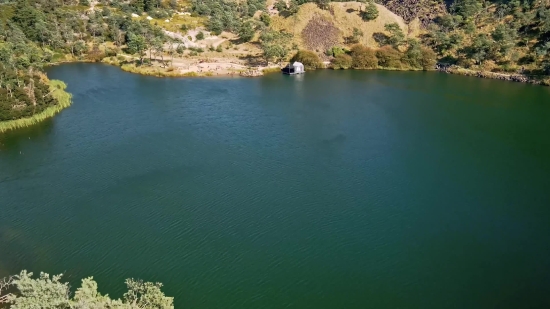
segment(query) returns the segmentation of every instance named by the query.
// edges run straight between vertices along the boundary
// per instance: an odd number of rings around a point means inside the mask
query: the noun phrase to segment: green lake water
[[[124,290],[124,278],[133,277],[165,283],[164,291],[175,298],[176,307],[193,309],[364,308],[550,308],[550,88],[434,73],[397,72],[318,71],[295,77],[274,74],[259,78],[168,79],[133,75],[106,65],[78,64],[49,68],[49,77],[66,81],[75,103],[55,118],[31,128],[0,135],[0,276],[24,270],[62,273],[74,288],[81,277],[94,276],[102,292],[119,298]]]

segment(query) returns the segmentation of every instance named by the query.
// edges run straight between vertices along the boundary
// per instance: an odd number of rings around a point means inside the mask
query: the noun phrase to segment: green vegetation
[[[332,59],[331,64],[333,69],[381,69],[404,70],[431,70],[435,67],[436,61],[436,54],[431,50],[421,46],[417,41],[411,40],[407,49],[403,52],[389,45],[384,46],[376,50],[364,46],[359,44],[354,45],[351,50],[339,53]]]
[[[360,12],[362,18],[367,21],[374,20],[378,17],[379,13],[379,12],[374,2],[372,1],[368,1],[366,5],[365,10],[362,10],[361,13]]]
[[[192,0],[192,9],[195,14],[209,17],[207,28],[215,34],[219,34],[223,31],[237,32],[242,26],[243,22],[250,18],[258,11],[265,11],[265,0],[251,0],[241,1],[219,0]]]
[[[63,109],[70,106],[72,102],[71,99],[71,95],[65,91],[66,85],[62,81],[54,80],[48,81],[51,96],[56,103],[46,107],[46,108],[39,112],[23,118],[18,118],[14,120],[5,120],[0,122],[0,133],[13,129],[27,127],[35,124],[52,117],[58,113]]]
[[[167,297],[161,290],[162,283],[144,282],[140,280],[130,279],[125,280],[128,291],[124,294],[122,299],[112,299],[107,295],[103,295],[98,292],[98,286],[92,277],[83,279],[81,285],[71,298],[70,284],[61,282],[62,275],[51,276],[41,272],[38,278],[32,278],[33,274],[23,270],[20,274],[6,278],[0,281],[0,305],[5,304],[12,309],[61,309],[111,308],[126,309],[173,309],[173,297]]]
[[[539,75],[550,74],[550,4],[546,1],[515,0],[503,1],[457,0],[451,6],[449,14],[442,14],[433,20],[429,26],[427,35],[423,37],[423,42],[434,49],[445,62],[474,70],[500,72],[516,72]]]
[[[314,70],[320,68],[324,67],[323,66],[317,54],[313,52],[304,50],[300,50],[293,56],[291,60],[292,62],[296,61],[301,62],[304,66],[306,70]]]
[[[146,54],[151,58],[155,55],[163,55],[163,45],[167,40],[161,28],[153,25],[145,20],[134,20],[125,15],[116,12],[126,9],[133,13],[142,5],[134,0],[128,8],[116,1],[102,1],[104,7],[84,13],[79,5],[87,4],[81,1],[33,0],[15,0],[8,3],[0,3],[0,131],[30,125],[52,116],[70,104],[70,98],[61,95],[65,88],[64,84],[55,81],[50,82],[42,71],[45,66],[54,63],[68,61],[99,61],[107,56],[115,56],[124,49],[128,53],[138,56],[142,65]],[[160,1],[143,0],[143,9],[148,11],[164,9]]]
[[[346,54],[338,54],[331,62],[332,68],[335,69],[347,69],[351,68],[353,62],[352,57]]]
[[[322,67],[319,56],[331,61],[333,68],[429,70],[434,68],[437,61],[454,66],[454,72],[484,72],[524,74],[550,83],[550,3],[546,1],[518,0],[456,0],[446,9],[443,0],[378,0],[409,23],[408,29],[380,12],[373,0],[361,0],[359,7],[345,13],[358,15],[358,23],[336,27],[329,16],[340,14],[328,0],[278,0],[273,4],[281,16],[271,17],[267,11],[265,0],[189,0],[103,0],[95,2],[84,0],[0,0],[0,115],[1,131],[34,123],[52,115],[70,103],[62,103],[56,94],[64,91],[61,85],[52,91],[52,84],[42,71],[46,65],[70,61],[102,61],[122,66],[128,71],[167,76],[177,75],[173,67],[173,56],[186,54],[197,56],[204,51],[203,46],[187,50],[168,36],[158,22],[169,18],[163,25],[166,29],[185,32],[203,24],[215,35],[227,30],[238,35],[240,43],[250,42],[262,50],[266,62],[288,61],[292,50],[309,49],[313,52],[301,50],[294,56],[309,69]],[[300,21],[300,6],[311,1],[326,12],[317,12],[306,20]],[[302,31],[280,30],[281,19],[292,15],[292,24],[303,24]],[[176,10],[191,9],[190,19],[181,24],[183,14],[174,15]],[[363,22],[369,22],[378,32],[370,32],[371,37],[365,38]],[[211,52],[225,52],[218,43],[210,48]],[[204,33],[200,30],[195,38],[199,41],[204,40]],[[361,42],[370,44],[373,49],[356,44]],[[165,72],[153,65],[158,62]],[[383,28],[379,25],[388,20]],[[172,24],[171,19],[180,21]],[[198,21],[197,26],[190,25]]]

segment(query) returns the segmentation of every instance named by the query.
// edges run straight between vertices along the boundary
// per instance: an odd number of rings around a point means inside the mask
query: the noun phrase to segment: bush
[[[201,30],[196,36],[196,40],[197,40],[199,41],[204,39],[204,37],[205,37],[203,32]]]
[[[302,63],[307,70],[314,70],[318,68],[322,68],[322,64],[318,56],[313,52],[305,50],[299,50],[294,56],[291,61],[297,61]]]
[[[383,67],[388,68],[394,68],[398,69],[402,67],[401,59],[403,55],[399,51],[389,46],[385,46],[377,50],[375,54],[378,59],[378,64]]]
[[[366,6],[365,11],[362,11],[360,14],[363,20],[369,21],[374,20],[378,17],[379,13],[379,12],[374,2],[370,0]]]
[[[339,55],[340,54],[344,54],[348,51],[341,47],[337,47],[335,46],[325,52],[326,55],[329,56],[335,57]]]
[[[264,12],[264,13],[261,14],[260,19],[261,22],[265,24],[263,25],[269,26],[271,23],[271,19],[269,15],[270,14],[268,14]]]
[[[349,69],[352,65],[352,57],[346,54],[339,54],[331,61],[332,67],[332,68],[336,70],[339,69]]]
[[[374,51],[370,48],[360,45],[356,45],[351,48],[352,66],[355,69],[374,69],[378,67],[378,60]]]
[[[422,56],[421,61],[422,69],[425,70],[434,70],[437,62],[436,55],[434,51],[428,48],[422,47],[421,50],[421,54]]]

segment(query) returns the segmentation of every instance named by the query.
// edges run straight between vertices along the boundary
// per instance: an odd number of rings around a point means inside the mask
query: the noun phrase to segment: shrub
[[[269,26],[271,23],[271,19],[269,15],[270,14],[268,14],[264,12],[264,13],[261,14],[260,19],[261,22],[265,24],[263,25]]]
[[[379,12],[374,2],[370,0],[366,6],[365,11],[362,11],[360,14],[363,20],[370,21],[370,20],[374,20],[378,17],[379,13]]]
[[[431,70],[435,69],[435,66],[437,62],[436,55],[434,51],[428,48],[423,47],[422,49],[421,47],[421,53],[422,57],[421,60],[422,69],[425,70]]]
[[[360,45],[356,45],[351,48],[352,66],[355,69],[373,69],[378,67],[378,60],[376,56],[374,51],[370,48]]]
[[[349,69],[352,65],[352,57],[346,54],[338,54],[331,62],[333,70],[334,69]]]
[[[337,47],[335,46],[326,51],[325,54],[328,56],[336,57],[337,56],[340,54],[344,54],[348,51],[341,47]]]
[[[201,30],[196,36],[196,40],[200,40],[199,41],[204,39],[204,37],[205,37],[203,32]]]
[[[383,67],[388,68],[401,68],[402,66],[401,60],[402,56],[401,53],[397,50],[389,46],[385,46],[377,50],[375,55],[378,59],[378,64]]]
[[[318,56],[313,52],[305,50],[299,50],[294,56],[291,61],[297,61],[303,63],[305,68],[308,70],[314,70],[318,68],[322,68],[322,64]]]

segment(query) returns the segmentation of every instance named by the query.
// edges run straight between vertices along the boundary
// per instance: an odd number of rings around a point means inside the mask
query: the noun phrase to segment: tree
[[[324,10],[327,10],[329,7],[330,0],[315,0],[315,2],[318,6],[320,8]]]
[[[255,32],[255,31],[251,23],[247,21],[247,22],[242,23],[239,29],[238,34],[241,39],[242,40],[246,42],[250,41],[254,36]]]
[[[390,24],[385,24],[385,30],[390,33],[390,35],[387,40],[387,43],[397,49],[403,44],[405,40],[405,36],[399,24],[395,23],[388,23]]]
[[[269,26],[271,23],[271,19],[269,15],[270,14],[268,14],[264,12],[263,12],[260,17],[260,21],[266,26]]]
[[[161,290],[162,283],[144,282],[140,280],[126,279],[126,285],[128,290],[124,295],[123,299],[112,299],[107,295],[101,295],[98,291],[98,286],[92,277],[83,279],[81,285],[76,291],[73,298],[70,297],[70,291],[68,283],[61,283],[62,275],[51,276],[42,272],[37,279],[32,278],[32,274],[22,270],[21,274],[5,279],[0,286],[0,292],[7,287],[14,287],[16,291],[12,294],[0,296],[0,301],[9,304],[14,309],[61,309],[65,308],[78,309],[103,308],[134,309],[173,309],[173,297],[167,297]]]
[[[274,8],[281,12],[285,11],[287,8],[287,6],[286,1],[282,0],[279,0],[274,3]]]
[[[421,47],[421,57],[420,64],[422,69],[426,71],[429,70],[434,70],[437,62],[436,55],[434,51],[430,49],[425,47]]]
[[[143,59],[145,55],[145,51],[146,51],[148,47],[145,41],[145,38],[141,35],[136,35],[132,33],[131,33],[129,37],[128,44],[128,49],[129,53],[134,54],[138,54],[140,61],[141,64],[143,64]]]
[[[367,21],[374,20],[378,17],[379,13],[378,8],[377,10],[376,4],[372,1],[368,1],[368,2],[366,5],[365,10],[360,12],[361,18]]]
[[[261,33],[260,37],[261,47],[263,51],[265,59],[269,62],[271,60],[277,61],[287,56],[289,48],[288,47],[288,42],[291,35],[283,32],[279,32],[271,29],[266,29]]]
[[[462,16],[465,19],[470,19],[474,17],[482,8],[482,1],[480,0],[455,0],[451,7],[451,11],[458,15]]]

